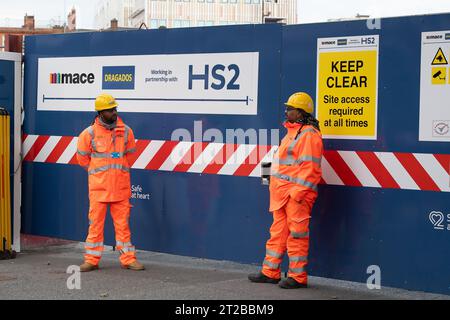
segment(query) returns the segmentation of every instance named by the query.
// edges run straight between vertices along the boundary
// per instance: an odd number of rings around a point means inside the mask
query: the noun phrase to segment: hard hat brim
[[[294,108],[299,109],[304,109],[290,104],[288,103],[284,103],[284,105]]]
[[[284,103],[284,105],[300,110],[302,110],[307,113],[312,114],[312,112],[310,112],[306,110],[304,110],[306,109],[301,107],[290,105],[292,104]]]
[[[97,111],[103,111],[113,109],[118,107],[118,103],[117,102],[112,105],[102,108],[94,109]]]

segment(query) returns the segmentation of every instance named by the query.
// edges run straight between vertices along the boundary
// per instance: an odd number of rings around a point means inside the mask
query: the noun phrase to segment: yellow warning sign
[[[432,65],[447,65],[448,63],[448,62],[441,48],[439,48],[432,62]]]
[[[319,52],[318,103],[318,118],[322,124],[322,133],[326,136],[338,136],[344,138],[376,138],[377,98],[377,60],[378,54],[377,50],[366,50],[364,51],[324,52]]]
[[[434,85],[446,84],[447,68],[445,67],[433,67],[432,70],[432,78],[431,80]]]

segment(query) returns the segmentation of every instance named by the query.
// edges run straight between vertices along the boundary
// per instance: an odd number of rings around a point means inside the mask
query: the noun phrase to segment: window
[[[211,20],[205,22],[205,26],[213,26],[214,24],[215,23]]]
[[[173,20],[173,28],[188,27],[190,27],[190,21],[188,20]]]
[[[221,3],[228,3],[228,0],[220,0]]]
[[[166,20],[167,19],[151,19],[150,24],[150,28],[152,29],[156,29],[160,27],[161,26],[165,26],[167,25]]]
[[[249,4],[253,1],[251,0],[244,0],[244,3]]]
[[[209,3],[213,3],[215,1],[213,0],[205,0]]]
[[[205,2],[205,0],[196,0],[199,2]]]
[[[198,20],[197,22],[197,26],[205,26],[205,21],[203,20]]]
[[[180,28],[181,26],[181,20],[174,20],[173,23],[173,28]]]
[[[157,29],[158,27],[158,19],[151,19],[150,28],[153,29]]]
[[[259,4],[260,2],[260,0],[253,0],[254,5],[255,4]]]
[[[237,0],[230,0],[230,3],[237,3]]]

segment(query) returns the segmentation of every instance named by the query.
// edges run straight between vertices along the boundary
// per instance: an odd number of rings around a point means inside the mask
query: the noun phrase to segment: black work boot
[[[300,283],[298,282],[294,279],[290,277],[288,277],[280,282],[279,285],[281,288],[288,289],[306,288],[308,287],[306,283]]]
[[[252,274],[248,275],[248,279],[252,282],[259,283],[269,283],[276,284],[281,280],[268,277],[261,272],[260,272],[256,274]]]

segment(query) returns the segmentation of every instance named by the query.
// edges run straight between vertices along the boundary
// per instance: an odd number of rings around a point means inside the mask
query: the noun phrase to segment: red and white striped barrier
[[[342,151],[326,150],[322,159],[322,166],[323,172],[322,183],[332,185],[386,188],[450,192],[450,154],[434,154],[358,151]],[[134,169],[140,169],[226,175],[260,177],[260,163],[271,159],[278,146],[243,145],[216,143],[176,141],[146,140],[136,140],[136,152],[132,154],[130,166]],[[33,135],[23,135],[23,149],[24,161],[66,164],[77,164],[76,155],[77,137]]]

